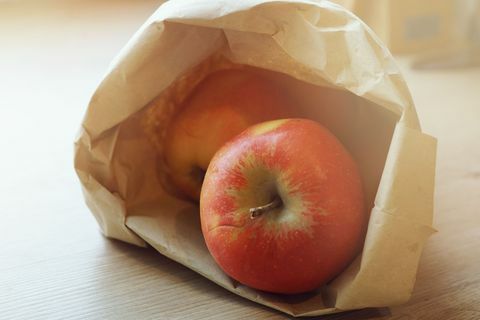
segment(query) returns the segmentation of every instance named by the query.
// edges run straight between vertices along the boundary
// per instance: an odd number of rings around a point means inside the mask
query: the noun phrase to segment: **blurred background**
[[[420,68],[447,68],[476,66],[480,64],[480,0],[381,0],[333,0],[337,3],[349,9],[365,21],[377,34],[389,48],[393,54],[422,54],[421,58],[414,60],[414,66]]]

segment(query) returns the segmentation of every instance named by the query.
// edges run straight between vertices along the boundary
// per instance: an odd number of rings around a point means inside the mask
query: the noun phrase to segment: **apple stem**
[[[249,209],[250,214],[250,218],[253,219],[263,214],[264,213],[274,209],[282,205],[282,202],[278,196],[274,200],[269,203],[265,205],[252,208]]]

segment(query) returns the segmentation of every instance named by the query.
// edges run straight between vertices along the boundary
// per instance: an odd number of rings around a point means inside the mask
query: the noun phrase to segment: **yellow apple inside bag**
[[[163,152],[164,170],[166,189],[172,190],[179,195],[198,202],[204,175],[211,160],[216,151],[226,142],[250,126],[264,121],[289,117],[292,113],[291,102],[283,91],[263,75],[251,69],[242,68],[217,71],[207,76],[194,90],[181,106],[179,110],[168,125],[164,141]]]

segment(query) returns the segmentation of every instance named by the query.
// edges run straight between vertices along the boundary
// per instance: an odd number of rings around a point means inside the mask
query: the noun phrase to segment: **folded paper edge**
[[[113,193],[89,173],[88,167],[83,167],[84,161],[79,159],[90,155],[90,137],[86,131],[81,130],[75,142],[74,168],[81,183],[82,191],[87,206],[98,223],[103,234],[107,237],[119,240],[142,247],[146,247],[146,242],[133,232],[125,225],[127,214],[125,203],[123,199]],[[98,199],[108,199],[102,202]]]
[[[390,202],[379,198],[378,194],[369,222],[364,249],[370,252],[369,261],[364,260],[363,255],[330,285],[330,293],[336,297],[336,307],[340,309],[357,309],[369,307],[382,307],[403,304],[410,299],[416,279],[416,275],[422,252],[427,239],[438,230],[432,228],[436,148],[437,143],[436,138],[405,126],[399,122],[396,127],[380,184],[379,189],[383,188],[394,189],[387,194],[395,199],[395,186],[385,186],[386,181],[399,166],[394,164],[398,161],[402,161],[403,167],[407,167],[404,162],[408,162],[408,168],[419,167],[427,179],[420,182],[428,189],[423,202],[432,202],[432,207],[428,206],[419,212],[407,212],[402,208],[402,204],[396,204],[397,213],[393,214],[383,206]],[[405,272],[405,267],[400,259],[390,268],[382,268],[382,270],[376,270],[376,260],[382,260],[382,253],[395,247],[401,259],[400,251],[414,254],[408,258],[411,275],[408,282],[395,284],[397,273]],[[385,226],[397,225],[397,232],[401,226],[413,233],[414,237],[406,238],[401,234],[396,234],[390,229]],[[362,289],[379,293],[376,302],[366,300],[361,298]],[[375,270],[374,277],[383,281],[365,281],[371,271]],[[416,156],[423,156],[413,161],[412,154]],[[382,231],[378,231],[378,224],[382,225]],[[393,294],[389,289],[394,287],[396,289]],[[423,149],[423,153],[414,151]],[[404,176],[409,172],[402,172]],[[421,178],[416,176],[417,182]],[[411,192],[415,192],[414,185]],[[370,246],[375,246],[374,251]],[[372,251],[377,254],[372,256]]]

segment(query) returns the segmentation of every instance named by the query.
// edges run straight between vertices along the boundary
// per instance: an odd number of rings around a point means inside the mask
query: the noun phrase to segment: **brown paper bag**
[[[286,1],[246,0],[242,1],[174,0],[165,3],[151,16],[119,54],[93,96],[82,124],[75,151],[75,167],[81,181],[86,201],[106,236],[141,246],[149,244],[165,255],[188,267],[238,295],[295,316],[318,315],[359,308],[389,306],[406,302],[410,297],[421,252],[427,238],[431,233],[436,140],[422,133],[410,94],[390,54],[365,25],[344,9],[329,2],[304,0]],[[195,205],[171,197],[162,189],[157,172],[158,151],[148,138],[144,125],[149,116],[167,117],[204,73],[231,64],[258,67],[297,101],[299,116],[315,119],[330,129],[346,146],[359,164],[365,185],[366,199],[371,214],[363,251],[351,265],[331,283],[315,292],[303,295],[283,296],[257,291],[239,284],[224,274],[210,256],[204,243],[199,224],[198,209]]]

